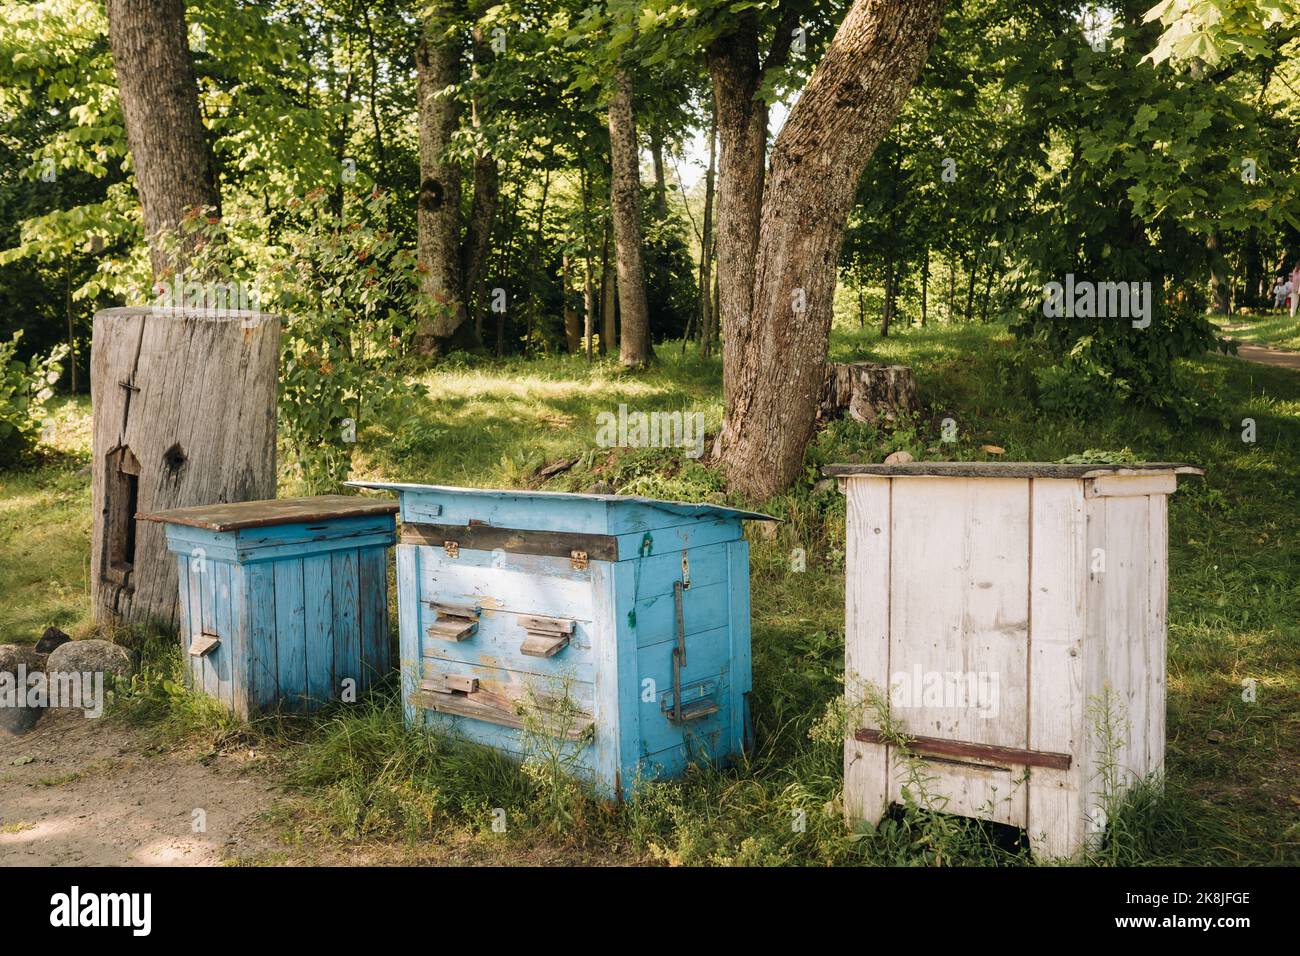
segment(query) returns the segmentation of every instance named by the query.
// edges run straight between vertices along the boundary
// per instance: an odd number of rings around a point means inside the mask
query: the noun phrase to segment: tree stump
[[[855,363],[826,363],[822,399],[818,411],[818,421],[830,421],[846,413],[855,420],[874,424],[881,420],[894,421],[899,415],[920,413],[921,409],[919,393],[912,370],[905,366],[888,366],[874,363],[859,362]]]
[[[107,309],[94,317],[91,364],[93,431],[91,591],[95,619],[103,624],[154,620],[174,627],[178,620],[177,568],[165,542],[163,524],[135,521],[135,514],[185,506],[273,498],[276,490],[276,395],[280,325],[278,317],[256,312],[208,312],[149,307]]]

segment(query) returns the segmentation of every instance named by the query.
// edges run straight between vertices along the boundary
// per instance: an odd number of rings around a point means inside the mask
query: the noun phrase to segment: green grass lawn
[[[1216,316],[1213,321],[1224,330],[1224,334],[1238,342],[1300,351],[1300,312],[1294,319],[1286,312],[1276,314]]]
[[[902,448],[921,458],[983,459],[982,444],[1002,446],[1005,460],[1054,460],[1088,449],[1131,450],[1139,459],[1192,461],[1206,468],[1206,479],[1186,479],[1171,502],[1167,783],[1164,795],[1112,819],[1111,838],[1094,863],[1300,863],[1300,537],[1300,374],[1219,356],[1186,364],[1200,394],[1213,398],[1203,417],[1185,427],[1132,407],[1087,422],[1052,421],[1036,411],[1009,335],[995,325],[901,330],[887,340],[845,324],[832,335],[833,359],[867,358],[914,366],[929,413],[923,421],[883,430],[846,421],[825,428],[809,450],[805,478],[775,501],[749,503],[785,519],[771,536],[752,529],[755,753],[745,768],[696,771],[683,781],[654,785],[620,808],[594,801],[545,760],[521,771],[495,755],[403,730],[392,698],[309,721],[272,721],[236,730],[277,748],[284,777],[311,797],[307,807],[280,821],[287,831],[392,845],[451,838],[472,843],[489,859],[541,841],[581,861],[698,863],[1022,863],[1024,849],[994,828],[909,809],[873,832],[848,838],[840,822],[841,748],[834,704],[843,692],[843,502],[834,488],[818,483],[817,468],[835,460],[877,461]],[[600,481],[622,492],[721,502],[730,500],[716,471],[671,452],[595,450],[596,414],[626,402],[639,410],[700,410],[713,431],[721,418],[720,362],[661,345],[658,365],[645,375],[624,375],[611,364],[566,357],[444,367],[423,376],[430,398],[394,421],[361,424],[353,477],[486,486],[536,486],[539,465],[573,457],[576,464],[543,487],[583,491]],[[0,475],[0,640],[31,641],[50,623],[87,634],[89,517],[87,404],[79,400],[59,407],[56,457],[33,470]],[[150,644],[146,679],[123,708],[165,724],[169,708],[151,706],[172,657]],[[958,422],[957,444],[939,444],[939,422],[947,416]],[[508,809],[510,833],[490,833],[491,808]],[[808,553],[807,572],[792,572],[788,556],[798,546]],[[1241,441],[1244,418],[1256,420],[1257,442]],[[1257,700],[1242,700],[1246,679],[1258,681]],[[804,831],[790,825],[798,810],[807,813]],[[286,473],[281,494],[293,493],[294,477]]]

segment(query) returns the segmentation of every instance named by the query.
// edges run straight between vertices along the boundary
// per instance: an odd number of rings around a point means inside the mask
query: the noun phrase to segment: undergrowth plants
[[[174,741],[198,739],[202,749],[247,744],[268,755],[268,769],[303,801],[282,824],[290,838],[401,845],[455,840],[479,847],[485,859],[504,859],[519,845],[546,844],[560,860],[696,865],[765,864],[1022,865],[1033,860],[1015,833],[945,814],[919,777],[908,785],[909,796],[876,827],[849,831],[844,822],[842,793],[844,666],[843,626],[844,498],[820,468],[837,461],[878,462],[892,451],[959,460],[1188,460],[1207,469],[1205,480],[1184,480],[1170,502],[1169,691],[1167,769],[1163,782],[1140,782],[1105,813],[1109,836],[1079,861],[1101,865],[1296,862],[1294,765],[1300,757],[1300,546],[1292,530],[1300,511],[1300,376],[1215,355],[1187,365],[1184,372],[1233,412],[1229,428],[1211,415],[1185,425],[1148,409],[1122,407],[1091,421],[1043,414],[1010,357],[1011,339],[996,326],[959,326],[897,331],[886,341],[835,330],[831,353],[913,366],[928,411],[915,420],[871,425],[842,419],[818,432],[796,485],[766,503],[733,500],[708,461],[689,461],[676,449],[594,449],[595,415],[624,401],[646,410],[705,409],[708,423],[719,421],[718,361],[669,348],[660,364],[639,377],[620,374],[611,362],[560,357],[495,363],[477,359],[419,374],[420,383],[441,397],[359,431],[352,476],[446,484],[627,492],[751,507],[783,520],[749,526],[752,588],[755,746],[735,768],[692,767],[680,781],[645,782],[621,805],[601,800],[559,760],[540,755],[526,769],[494,751],[423,729],[406,730],[394,682],[356,703],[312,717],[269,717],[241,727],[183,690],[179,650],[166,641],[141,645],[145,665],[137,685],[120,694],[122,711]],[[22,620],[28,604],[84,636],[87,597],[74,580],[89,538],[87,490],[74,473],[87,450],[69,445],[63,458],[30,472],[0,472],[0,622]],[[56,601],[46,576],[29,574],[31,541],[71,585]],[[1256,421],[1258,441],[1242,442],[1240,420]],[[87,413],[75,403],[59,410],[60,422]],[[545,478],[537,468],[558,461],[574,463]],[[1245,679],[1257,681],[1257,699],[1242,700]],[[492,827],[504,810],[505,833]]]

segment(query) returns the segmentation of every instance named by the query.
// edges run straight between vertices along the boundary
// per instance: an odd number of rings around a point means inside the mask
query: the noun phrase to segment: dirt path
[[[262,774],[251,772],[256,759],[247,753],[214,755],[204,763],[196,751],[151,752],[143,734],[119,722],[87,719],[78,712],[55,711],[47,713],[32,731],[18,738],[0,734],[0,866],[208,865],[263,858],[281,848],[268,826],[256,819],[278,796]],[[205,825],[199,833],[196,820]]]
[[[1245,344],[1239,343],[1237,354],[1239,358],[1256,363],[1296,369],[1300,369],[1300,352],[1286,350],[1263,346]]]

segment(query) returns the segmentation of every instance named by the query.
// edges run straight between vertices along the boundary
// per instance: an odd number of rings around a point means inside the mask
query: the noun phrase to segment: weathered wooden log
[[[826,363],[822,400],[818,412],[818,421],[830,421],[846,413],[855,420],[874,424],[881,420],[891,421],[904,414],[915,414],[921,411],[919,391],[911,368],[904,366],[888,366],[874,363],[859,362],[855,363]]]
[[[108,309],[95,314],[91,358],[93,432],[91,592],[95,619],[105,624],[152,620],[173,626],[177,623],[177,570],[160,524],[135,521],[136,514],[185,506],[273,498],[276,490],[276,393],[280,322],[266,313],[230,311],[218,313],[143,307]]]

